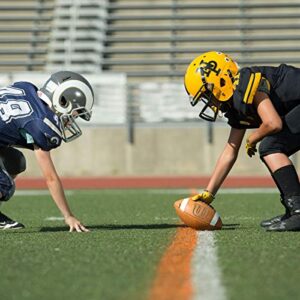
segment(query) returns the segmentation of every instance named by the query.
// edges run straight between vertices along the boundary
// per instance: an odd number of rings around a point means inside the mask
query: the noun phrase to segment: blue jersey
[[[61,129],[61,125],[59,119],[44,101],[39,98],[37,94],[37,87],[28,82],[16,82],[13,85],[0,89],[0,146],[18,146],[33,149],[35,145],[43,150],[48,151],[59,146],[62,140]]]

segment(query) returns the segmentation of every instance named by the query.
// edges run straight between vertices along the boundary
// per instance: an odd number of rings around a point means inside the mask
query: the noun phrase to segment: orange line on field
[[[177,229],[176,235],[168,249],[166,251],[159,264],[153,286],[150,292],[149,300],[186,300],[191,299],[193,291],[192,289],[190,265],[193,252],[196,245],[196,231],[190,228],[182,227]]]

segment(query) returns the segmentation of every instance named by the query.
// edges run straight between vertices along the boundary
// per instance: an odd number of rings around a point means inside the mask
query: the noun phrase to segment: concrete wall
[[[227,139],[229,131],[229,127],[214,127],[214,142],[211,146],[207,141],[207,128],[194,126],[188,127],[165,127],[160,128],[138,127],[135,132],[135,141],[133,145],[128,144],[126,128],[84,128],[84,133],[82,137],[68,144],[64,144],[58,149],[52,151],[52,156],[60,176],[95,176],[154,175],[209,175],[212,171],[215,163]],[[268,174],[266,169],[257,156],[249,158],[245,155],[244,147],[242,146],[238,160],[231,173],[233,175],[258,175],[262,176]],[[23,150],[27,160],[27,171],[22,176],[26,177],[37,176],[41,174],[32,152],[28,150]]]

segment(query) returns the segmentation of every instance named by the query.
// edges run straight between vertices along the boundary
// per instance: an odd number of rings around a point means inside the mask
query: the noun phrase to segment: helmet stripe
[[[93,105],[93,95],[91,90],[89,86],[84,83],[77,80],[68,80],[59,85],[55,91],[53,95],[52,101],[55,108],[57,110],[61,113],[70,113],[70,106],[65,109],[63,109],[59,104],[60,96],[63,92],[64,91],[69,88],[76,88],[81,89],[86,97],[86,102],[84,106],[82,106],[88,110],[90,112]],[[60,109],[57,108],[59,107]]]

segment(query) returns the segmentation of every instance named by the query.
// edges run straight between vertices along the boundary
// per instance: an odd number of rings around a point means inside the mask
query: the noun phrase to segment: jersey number
[[[3,121],[7,123],[9,123],[11,120],[28,116],[33,112],[32,108],[29,102],[25,100],[21,99],[9,99],[4,102],[0,102],[0,116]],[[5,88],[0,89],[0,98],[5,95],[9,96],[10,94],[12,97],[16,96],[20,96],[25,95],[25,92],[21,89],[20,89],[9,87]]]
[[[7,123],[8,123],[13,119],[15,119],[25,117],[31,114],[32,113],[32,109],[30,105],[27,101],[23,100],[8,100],[7,102],[1,103],[0,104],[0,116],[3,121]]]

